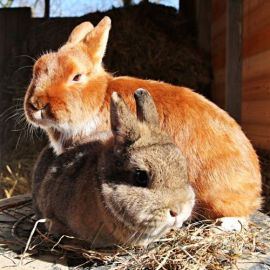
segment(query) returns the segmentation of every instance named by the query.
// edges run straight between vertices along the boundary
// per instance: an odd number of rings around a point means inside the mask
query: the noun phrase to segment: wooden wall
[[[254,145],[259,148],[270,150],[270,1],[262,0],[243,0],[243,55],[242,80],[241,124],[242,128]],[[226,106],[226,89],[226,56],[227,50],[226,46],[228,17],[227,0],[212,0],[211,17],[211,54],[213,73],[212,96],[214,102],[224,109]]]
[[[213,73],[213,79],[211,95],[213,100],[216,104],[222,108],[225,108],[225,76],[226,48],[226,29],[227,15],[226,11],[227,7],[227,1],[223,0],[212,0],[211,17],[211,57]]]
[[[270,150],[270,1],[260,0],[244,0],[244,11],[243,34],[243,68],[242,101],[242,126],[247,135],[257,147]]]

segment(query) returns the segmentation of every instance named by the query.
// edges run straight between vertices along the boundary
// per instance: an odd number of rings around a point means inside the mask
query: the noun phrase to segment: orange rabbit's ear
[[[89,54],[93,61],[96,63],[100,64],[105,53],[107,43],[110,29],[111,27],[111,20],[108,16],[104,17],[92,31],[86,35],[84,39],[84,43],[88,46],[89,50]]]
[[[67,42],[70,43],[77,43],[84,39],[86,35],[94,29],[94,26],[89,22],[83,22],[75,27],[71,33],[69,37]]]

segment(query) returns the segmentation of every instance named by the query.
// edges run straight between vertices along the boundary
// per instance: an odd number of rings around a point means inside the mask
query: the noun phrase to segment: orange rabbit
[[[90,22],[85,22],[77,26],[72,32],[66,44],[57,51],[41,56],[34,65],[33,77],[25,96],[25,112],[28,120],[33,124],[41,127],[47,132],[52,146],[57,154],[61,153],[67,148],[87,141],[89,137],[100,131],[104,131],[110,129],[109,105],[112,92],[117,91],[122,96],[129,106],[135,113],[135,103],[133,99],[133,94],[137,88],[146,88],[151,94],[157,107],[162,128],[170,134],[187,159],[189,172],[189,180],[196,193],[196,205],[193,215],[199,214],[210,218],[227,217],[247,217],[252,210],[259,209],[261,205],[261,175],[257,156],[252,146],[237,123],[224,111],[200,95],[187,88],[156,81],[127,77],[114,77],[103,69],[102,60],[106,48],[111,22],[106,16],[95,28]]]

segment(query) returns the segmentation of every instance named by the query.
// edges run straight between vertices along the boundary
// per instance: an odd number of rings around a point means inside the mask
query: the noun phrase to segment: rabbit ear
[[[136,102],[136,104],[137,116],[140,121],[145,122],[152,125],[159,126],[159,116],[154,102],[151,96],[147,90],[140,88],[135,91],[134,95]]]
[[[86,35],[94,29],[94,26],[89,22],[83,22],[74,28],[69,37],[67,43],[77,43],[84,39]]]
[[[110,18],[106,16],[107,17],[104,17],[92,31],[86,35],[84,39],[84,43],[88,46],[89,50],[88,49],[89,54],[93,61],[99,64],[100,64],[105,53],[107,43],[110,29],[111,27],[111,22]]]
[[[110,112],[111,122],[111,128],[115,138],[115,143],[118,144],[122,144],[129,145],[136,141],[140,136],[138,124],[138,120],[136,118],[129,109],[126,104],[122,98],[117,92],[113,92],[111,98]]]

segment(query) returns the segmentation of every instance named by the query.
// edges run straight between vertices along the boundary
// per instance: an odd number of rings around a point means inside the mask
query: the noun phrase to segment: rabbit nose
[[[169,212],[172,217],[174,217],[178,216],[178,213],[172,210],[169,211]]]
[[[29,106],[33,111],[46,110],[48,108],[49,104],[47,103],[42,104],[42,103],[36,101],[36,102],[29,101]]]

